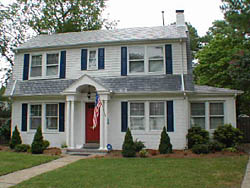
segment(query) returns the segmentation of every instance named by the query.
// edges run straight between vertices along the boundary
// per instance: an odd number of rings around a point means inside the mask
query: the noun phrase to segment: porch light
[[[91,98],[90,87],[89,85],[88,87],[88,91],[87,96],[89,100]]]

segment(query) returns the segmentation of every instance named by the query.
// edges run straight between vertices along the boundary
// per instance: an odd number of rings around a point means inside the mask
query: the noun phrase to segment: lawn
[[[0,154],[0,175],[8,174],[9,173],[19,170],[32,167],[40,164],[45,163],[58,158],[58,157],[49,156],[41,155],[34,155],[22,153],[10,152],[1,151]]]
[[[110,159],[106,158],[98,159],[89,159],[81,160],[62,168],[41,175],[33,178],[18,185],[15,187],[44,188],[48,187],[59,188],[72,188],[87,187],[118,188],[128,188],[132,187],[139,188],[166,188],[170,187],[177,188],[181,187],[188,188],[207,188],[209,187],[214,188],[218,187],[220,188],[239,187],[243,178],[248,158],[247,156],[235,156],[233,157],[228,157],[208,158],[204,157],[198,158],[146,158],[147,159],[135,158],[128,159],[122,158]]]

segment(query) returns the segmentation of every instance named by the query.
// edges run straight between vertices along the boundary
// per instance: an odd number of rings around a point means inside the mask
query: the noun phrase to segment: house
[[[21,136],[24,143],[31,144],[37,127],[41,125],[44,137],[50,142],[51,146],[59,147],[66,143],[69,148],[80,148],[90,143],[98,143],[100,150],[107,150],[107,144],[111,144],[114,149],[121,149],[125,134],[128,127],[132,130],[133,137],[143,141],[147,148],[154,149],[158,148],[162,127],[166,126],[174,149],[184,149],[186,145],[186,136],[188,129],[194,125],[198,125],[212,132],[219,124],[230,123],[236,127],[236,115],[235,98],[241,91],[194,85],[192,75],[192,67],[189,36],[184,19],[184,11],[177,10],[176,15],[176,24],[167,26],[78,32],[48,35],[40,35],[23,44],[16,49],[12,80],[9,83],[5,95],[12,99],[12,130],[16,125],[21,132]],[[102,103],[97,126],[93,128],[93,114],[97,92]]]

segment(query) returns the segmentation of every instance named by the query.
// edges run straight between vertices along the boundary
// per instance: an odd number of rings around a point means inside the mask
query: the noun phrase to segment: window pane
[[[129,70],[130,73],[139,72],[144,72],[144,61],[130,61]]]
[[[56,117],[47,117],[46,120],[46,128],[49,129],[57,129],[58,122],[58,118]]]
[[[36,66],[41,66],[42,64],[42,55],[35,55],[37,56],[32,56],[32,58],[31,67]]]
[[[205,129],[205,116],[204,118],[202,117],[191,117],[191,127],[198,126],[204,129]]]
[[[224,115],[223,103],[210,103],[210,115]]]
[[[30,108],[30,113],[31,111],[30,116],[41,116],[41,105],[31,105]]]
[[[150,122],[150,130],[162,130],[165,124],[165,118],[163,117],[150,117],[149,124]]]
[[[130,115],[133,116],[139,115],[140,116],[144,116],[144,103],[130,103]]]
[[[224,124],[224,117],[211,117],[210,120],[210,129],[215,129],[219,126]]]
[[[150,103],[150,115],[164,115],[164,102],[153,102],[155,103]]]
[[[34,118],[30,118],[30,129],[37,129],[40,125],[41,127],[41,118],[37,117],[32,117]]]
[[[52,64],[58,64],[59,54],[47,54],[47,65]]]
[[[205,103],[191,103],[191,115],[194,115],[192,116],[197,115],[205,115]]]
[[[33,77],[41,76],[42,74],[42,67],[40,66],[38,67],[31,67],[31,71],[30,76]]]
[[[144,130],[144,117],[130,117],[130,126],[131,130]]]
[[[58,105],[56,104],[47,104],[46,107],[46,116],[58,116]]]
[[[58,73],[58,66],[47,66],[46,75],[48,76],[57,75]]]
[[[149,72],[156,72],[163,71],[163,60],[149,60]]]
[[[148,55],[149,59],[163,58],[163,47],[161,46],[149,46],[148,48],[147,46]]]
[[[129,47],[129,60],[144,59],[144,52],[145,54],[144,50],[144,47],[142,47],[138,46],[140,47]]]
[[[89,52],[89,68],[96,68],[97,67],[96,60],[97,62],[96,57],[96,52],[97,54],[96,50],[93,50]]]

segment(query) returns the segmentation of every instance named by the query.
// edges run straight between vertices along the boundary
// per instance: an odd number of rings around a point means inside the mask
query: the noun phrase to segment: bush
[[[210,152],[209,147],[209,145],[207,144],[196,144],[198,145],[194,145],[192,148],[192,152],[196,154],[208,154]]]
[[[12,135],[10,143],[10,148],[13,149],[14,149],[16,145],[21,144],[22,144],[22,142],[19,131],[18,130],[17,126],[16,125]]]
[[[233,147],[228,147],[230,148],[224,148],[223,151],[226,151],[234,153],[238,151],[237,148]]]
[[[30,149],[30,145],[24,144],[18,144],[20,145],[16,145],[15,150],[17,152],[26,152]]]
[[[134,143],[136,152],[138,152],[142,150],[144,147],[145,149],[145,146],[143,142],[142,141],[138,141],[137,138]]]
[[[148,152],[144,149],[143,149],[139,151],[139,156],[142,158],[146,158],[148,156]]]
[[[237,128],[235,128],[230,124],[224,124],[226,125],[219,126],[214,132],[214,140],[218,140],[217,141],[222,143],[227,147],[236,147],[243,139],[243,135],[241,131]]]
[[[196,126],[191,128],[188,131],[187,137],[188,141],[188,148],[191,149],[194,145],[203,144],[208,144],[209,142],[209,132],[201,128],[201,127]]]
[[[43,148],[44,150],[48,148],[50,146],[50,142],[47,140],[43,140]]]
[[[166,129],[164,125],[161,135],[161,137],[159,146],[159,150],[160,154],[163,154],[172,153],[172,143],[171,145],[170,139],[166,131]]]
[[[61,148],[67,148],[68,147],[66,143],[62,143],[64,144],[61,144]]]
[[[4,138],[8,143],[10,141],[11,131],[11,127],[10,129],[11,125],[11,121],[10,120],[6,120],[4,124],[0,127],[0,137]]]
[[[122,153],[123,157],[135,157],[136,155],[135,147],[131,133],[130,129],[128,128],[126,133],[124,141],[122,147]]]
[[[42,154],[44,149],[42,132],[41,130],[41,126],[38,127],[33,140],[31,147],[31,152],[34,154]]]
[[[217,151],[222,151],[226,146],[223,144],[217,141],[213,141],[209,143],[209,147],[210,151],[214,152]]]

